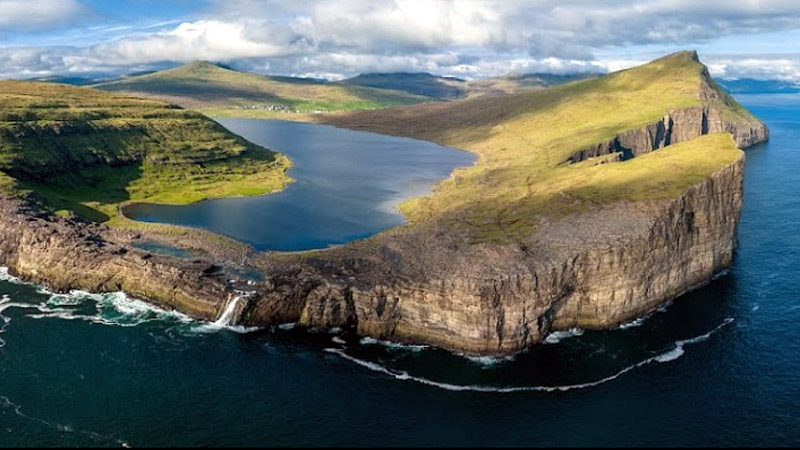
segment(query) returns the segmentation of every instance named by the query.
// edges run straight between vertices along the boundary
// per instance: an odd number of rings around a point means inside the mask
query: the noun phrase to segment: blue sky
[[[613,0],[200,0],[0,0],[0,78],[37,76],[110,74],[175,65],[201,59],[223,62],[242,69],[265,73],[336,78],[372,71],[424,71],[471,78],[515,72],[615,71],[679,49],[696,48],[715,75],[725,77],[777,78],[800,83],[800,2],[783,0]]]

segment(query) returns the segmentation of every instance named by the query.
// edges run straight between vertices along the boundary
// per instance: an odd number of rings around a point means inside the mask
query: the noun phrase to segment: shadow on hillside
[[[50,178],[45,181],[29,182],[21,182],[21,187],[31,190],[49,207],[56,211],[66,210],[71,211],[82,218],[96,222],[104,222],[110,219],[117,205],[130,199],[130,195],[126,188],[134,181],[140,178],[142,174],[141,164],[113,167],[106,166],[88,169]]]

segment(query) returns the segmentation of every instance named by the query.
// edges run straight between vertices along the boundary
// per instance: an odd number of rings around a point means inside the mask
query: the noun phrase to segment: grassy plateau
[[[119,214],[119,205],[128,202],[189,203],[212,197],[262,194],[281,189],[289,180],[285,172],[290,163],[286,157],[255,145],[229,132],[217,123],[198,113],[160,102],[86,88],[47,83],[2,81],[0,85],[0,189],[7,193],[33,191],[56,211],[71,211],[94,221],[117,223],[123,221]]]
[[[680,52],[639,67],[597,78],[578,81],[550,88],[497,97],[489,96],[448,103],[429,104],[371,112],[359,112],[322,117],[317,120],[333,125],[424,139],[474,152],[480,157],[475,166],[455,171],[451,178],[438,184],[433,195],[406,201],[400,208],[413,225],[432,221],[446,225],[448,230],[466,232],[475,241],[500,241],[534,232],[541,220],[555,218],[611,202],[644,200],[674,197],[742,156],[729,134],[709,135],[643,155],[624,162],[597,165],[596,158],[576,164],[564,164],[575,151],[609,140],[621,132],[639,128],[659,120],[669,111],[706,104],[715,107],[732,120],[755,121],[753,117],[716,86],[694,52]],[[719,96],[717,100],[700,100],[703,89],[713,89]]]
[[[149,74],[125,78],[111,82],[95,85],[98,89],[121,92],[160,99],[202,112],[207,115],[217,117],[283,117],[289,114],[303,114],[334,111],[366,110],[413,104],[432,100],[426,97],[405,92],[355,85],[332,83],[311,79],[265,76],[228,69],[208,62],[196,62],[181,67]]]

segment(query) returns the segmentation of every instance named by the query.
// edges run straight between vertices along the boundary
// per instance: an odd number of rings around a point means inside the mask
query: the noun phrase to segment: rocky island
[[[433,345],[468,354],[499,355],[513,354],[544,339],[550,332],[572,328],[608,328],[633,319],[706,282],[732,261],[741,206],[744,154],[741,149],[768,139],[768,129],[716,85],[694,52],[680,52],[636,68],[550,88],[443,103],[427,103],[384,110],[313,116],[313,120],[337,126],[424,139],[476,153],[480,158],[473,167],[457,170],[430,195],[401,204],[408,224],[334,249],[290,254],[256,252],[240,244],[197,231],[133,223],[118,214],[120,205],[133,200],[185,202],[213,196],[268,193],[285,185],[287,161],[271,152],[243,141],[202,116],[158,102],[81,88],[50,87],[18,82],[0,82],[0,167],[5,195],[0,201],[0,263],[22,278],[47,284],[57,290],[123,291],[201,319],[215,320],[225,313],[235,323],[258,326],[295,322],[310,328],[341,328],[374,338]],[[196,259],[156,255],[133,246],[144,238],[193,248]],[[243,261],[261,277],[239,284],[230,269]]]

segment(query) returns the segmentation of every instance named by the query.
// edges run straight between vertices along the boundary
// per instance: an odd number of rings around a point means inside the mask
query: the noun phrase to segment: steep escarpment
[[[628,321],[709,280],[713,274],[731,262],[736,243],[736,232],[741,204],[743,155],[736,150],[730,162],[675,198],[647,202],[619,203],[600,209],[573,214],[541,225],[534,234],[507,244],[466,244],[434,224],[380,235],[370,240],[316,255],[271,258],[264,267],[267,279],[241,319],[248,324],[268,324],[298,321],[303,325],[318,328],[353,327],[358,333],[382,339],[431,344],[467,353],[500,355],[517,352],[547,336],[550,332],[575,327],[604,328]],[[730,135],[714,135],[702,138],[711,147],[722,141],[732,146]]]
[[[489,99],[328,118],[328,124],[420,137],[474,151],[482,157],[475,167],[458,171],[430,196],[401,206],[411,221],[406,227],[318,255],[268,258],[263,267],[268,275],[261,297],[253,301],[242,319],[249,323],[268,323],[274,315],[312,327],[352,326],[362,334],[385,339],[427,343],[469,353],[504,354],[520,351],[553,331],[573,327],[604,328],[630,320],[705,282],[732,261],[741,206],[743,153],[739,149],[766,140],[768,129],[723,92],[719,91],[694,53],[686,51],[625,72],[558,88],[506,98],[502,103]],[[610,152],[625,156],[612,159],[603,157]]]
[[[763,124],[751,117],[731,117],[720,109],[712,106],[692,107],[672,111],[659,120],[642,128],[624,132],[607,141],[580,150],[570,155],[568,162],[573,163],[610,154],[618,153],[621,160],[627,159],[674,144],[688,141],[702,135],[718,133],[728,133],[732,135],[738,148],[743,149],[768,139],[768,130]]]
[[[80,289],[95,292],[123,291],[136,297],[150,299],[170,309],[177,309],[197,318],[212,320],[218,315],[221,303],[230,292],[220,268],[202,260],[189,261],[157,255],[123,244],[119,233],[103,225],[94,225],[61,218],[49,214],[32,200],[0,196],[0,265],[9,267],[11,272],[29,281],[44,283],[57,291]]]
[[[159,258],[155,285],[139,276],[157,266],[136,269],[140,259],[112,230],[93,232],[104,242],[61,269],[49,267],[42,271],[37,260],[53,266],[76,246],[92,246],[81,236],[53,230],[76,229],[70,221],[49,218],[32,240],[21,224],[4,228],[8,245],[0,261],[23,276],[50,281],[59,287],[121,288],[208,319],[229,308],[237,323],[264,326],[294,321],[311,328],[344,327],[376,338],[428,344],[473,354],[510,355],[542,340],[548,333],[573,327],[607,328],[636,317],[705,282],[732,261],[742,196],[743,147],[762,141],[769,135],[765,126],[717,88],[694,52],[682,52],[634,69],[536,92],[322,118],[324,122],[347,127],[422,138],[469,150],[481,156],[475,166],[457,171],[436,187],[434,194],[401,204],[409,224],[327,251],[287,254],[251,252],[247,261],[262,274],[245,298],[232,304],[233,289],[215,278],[217,270],[198,261],[184,269],[176,258]],[[11,222],[27,221],[9,207]],[[26,257],[28,246],[38,258]]]
[[[116,214],[116,204],[138,198],[184,203],[218,195],[268,192],[280,188],[289,179],[284,175],[289,161],[280,155],[250,143],[226,130],[219,124],[195,112],[184,110],[174,105],[83,88],[45,83],[2,81],[0,85],[0,173],[6,192],[31,191],[48,200],[52,208],[71,210],[95,220],[107,220]]]

